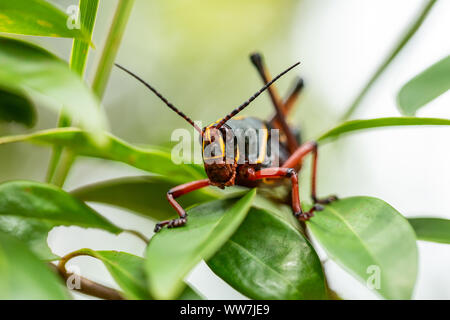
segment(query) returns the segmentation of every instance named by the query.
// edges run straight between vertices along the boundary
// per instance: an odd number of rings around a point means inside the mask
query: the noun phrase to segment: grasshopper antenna
[[[254,100],[262,93],[271,85],[280,78],[295,67],[299,65],[301,63],[299,62],[298,62],[293,65],[278,75],[269,82],[258,91],[245,102],[241,105],[235,109],[229,114],[222,119],[215,127],[217,130],[229,120],[240,112],[244,109]]]
[[[124,71],[139,81],[143,84],[149,89],[158,97],[171,109],[184,119],[190,124],[202,135],[202,131],[191,119],[178,109],[164,97],[155,89],[141,78],[129,70],[122,66],[116,63],[115,64],[116,66]]]

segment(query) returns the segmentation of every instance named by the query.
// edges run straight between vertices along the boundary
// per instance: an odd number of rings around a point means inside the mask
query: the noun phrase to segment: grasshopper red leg
[[[324,199],[318,199],[316,191],[317,185],[317,170],[318,150],[318,146],[315,141],[311,141],[303,144],[294,152],[282,166],[282,168],[290,168],[295,167],[303,162],[304,157],[310,153],[313,155],[312,164],[311,190],[311,196],[314,203],[314,207],[309,211],[309,216],[312,216],[314,211],[319,211],[323,208],[319,204],[328,204],[338,199],[336,196],[331,196]]]
[[[283,109],[284,116],[287,116],[293,108],[293,107],[297,101],[300,94],[304,86],[304,82],[302,78],[298,77],[295,81],[292,88],[289,92],[286,99],[284,100],[283,105],[284,111]],[[276,127],[276,118],[277,120],[276,113],[271,119],[269,122],[270,125]]]
[[[178,214],[180,217],[175,219],[162,221],[156,224],[154,232],[160,231],[166,224],[168,228],[183,226],[187,221],[187,215],[185,211],[181,206],[175,199],[183,195],[188,193],[210,185],[209,179],[206,179],[195,181],[180,185],[171,189],[167,193],[167,198],[169,202]]]
[[[303,144],[283,163],[282,167],[285,168],[294,168],[298,165],[301,164],[305,156],[312,152],[313,150],[317,150],[317,143],[313,141],[309,142],[307,142]]]
[[[291,90],[288,94],[286,99],[284,101],[284,105],[285,115],[287,116],[291,111],[295,103],[296,103],[301,92],[304,87],[304,81],[302,78],[298,77],[294,82]]]
[[[297,141],[295,137],[287,123],[285,117],[285,111],[283,103],[278,93],[278,92],[274,86],[271,86],[267,89],[268,91],[276,112],[274,124],[277,128],[280,127],[287,139],[287,144],[288,148],[291,153],[295,151],[298,147]],[[265,67],[262,55],[258,53],[254,53],[249,57],[259,73],[264,83],[266,84],[271,81],[271,77],[266,67]]]
[[[301,206],[299,194],[298,176],[296,172],[293,168],[267,168],[257,171],[250,171],[249,180],[258,180],[266,178],[290,178],[292,186],[292,209],[295,217],[302,221],[306,220],[310,218],[309,212],[303,212]]]
[[[317,170],[318,152],[318,147],[316,142],[312,150],[312,169],[311,190],[311,197],[315,205],[316,204],[328,204],[334,201],[338,200],[338,197],[334,195],[326,197],[326,198],[319,199],[317,198],[316,189]]]

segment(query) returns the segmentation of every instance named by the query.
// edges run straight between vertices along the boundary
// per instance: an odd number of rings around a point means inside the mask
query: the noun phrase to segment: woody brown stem
[[[75,289],[77,292],[92,296],[102,299],[109,300],[125,300],[125,299],[120,292],[114,289],[95,282],[83,277],[79,276],[80,288]],[[50,267],[54,269],[66,282],[73,274],[68,272],[67,271],[65,266],[68,261],[73,258],[79,256],[86,255],[90,255],[80,250],[68,254],[61,258],[57,266],[53,264],[50,264]]]

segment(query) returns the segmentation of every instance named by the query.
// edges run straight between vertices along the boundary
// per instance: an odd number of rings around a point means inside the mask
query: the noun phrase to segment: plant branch
[[[69,154],[62,146],[54,146],[52,152],[50,161],[47,172],[46,180],[48,183],[52,183],[60,187],[63,185],[69,170],[75,158],[73,154],[69,152]],[[72,47],[69,65],[72,70],[82,77],[84,76],[89,49],[89,43],[83,40],[78,39],[74,39]],[[79,10],[81,24],[88,31],[90,36],[89,40],[91,40],[98,9],[98,0],[79,0]],[[57,127],[67,127],[71,125],[71,120],[62,109],[59,115]]]
[[[132,234],[140,239],[147,244],[148,244],[150,240],[145,236],[141,233],[135,230],[125,229],[127,230],[123,230],[126,232]]]
[[[97,69],[92,86],[93,90],[101,100],[102,98],[118,51],[132,7],[133,7],[134,0],[120,0],[115,13],[106,41]]]
[[[401,39],[392,51],[383,62],[377,70],[372,76],[365,86],[356,98],[342,117],[341,121],[347,120],[356,110],[362,101],[365,96],[369,91],[372,86],[404,47],[418,30],[426,18],[430,11],[437,1],[438,0],[429,0],[427,4],[423,8],[420,13],[407,30]]]
[[[134,0],[119,0],[111,26],[104,46],[101,55],[95,74],[92,86],[94,92],[100,100],[102,99],[110,74],[112,68],[119,48],[130,13],[134,3]],[[57,165],[51,162],[49,176],[53,174],[53,170],[55,175],[53,180],[57,186],[63,186],[63,185],[75,159],[76,154],[66,154],[61,156],[60,151],[56,150],[54,157],[63,158],[62,162],[56,170],[52,167]]]
[[[75,154],[71,151],[67,149],[62,149],[62,148],[59,150],[55,150],[56,153],[60,151],[58,165],[55,169],[53,178],[51,182],[55,185],[59,187],[63,186],[71,167],[75,160]]]
[[[75,289],[81,293],[96,297],[107,300],[123,300],[125,299],[119,291],[95,282],[83,277],[79,276],[80,284],[80,289]],[[66,281],[74,274],[68,273],[65,266],[67,262],[71,259],[76,257],[86,255],[93,256],[86,252],[82,249],[77,251],[70,253],[60,259],[58,266],[53,265],[55,264],[50,264],[51,267],[56,270],[61,277]]]

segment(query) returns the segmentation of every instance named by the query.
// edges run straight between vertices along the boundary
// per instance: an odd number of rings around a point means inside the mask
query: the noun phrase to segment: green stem
[[[393,60],[409,41],[420,27],[429,13],[430,11],[437,1],[438,0],[429,0],[420,13],[410,26],[400,41],[393,50],[390,54],[383,62],[378,69],[373,75],[362,90],[348,109],[342,117],[340,121],[345,121],[353,114],[360,104],[365,96],[369,91],[372,86]]]
[[[52,181],[53,184],[59,187],[63,186],[70,169],[73,164],[75,160],[75,156],[76,156],[73,152],[67,149],[62,150],[64,149],[61,148],[58,160],[58,165],[55,169],[54,171],[54,175]]]
[[[84,74],[89,50],[89,43],[85,41],[74,38],[73,42],[69,64],[71,69],[81,76],[82,78]],[[80,18],[81,23],[85,29],[89,32],[90,36],[89,40],[91,40],[97,14],[99,0],[79,0]],[[47,172],[46,181],[49,182],[61,187],[65,180],[65,176],[54,176],[57,172],[61,171],[60,166],[61,157],[67,158],[65,154],[66,152],[61,146],[54,146],[52,152],[51,158]],[[71,125],[71,119],[65,114],[64,110],[61,110],[58,120],[58,127],[67,127]]]
[[[76,290],[82,293],[103,299],[108,300],[124,300],[122,293],[116,290],[102,285],[82,277],[80,277],[80,288]],[[90,256],[94,258],[97,258],[90,249],[81,249],[70,253],[61,258],[59,262],[57,267],[50,263],[50,267],[54,267],[65,281],[72,275],[66,271],[66,266],[67,262],[72,259],[79,256]]]
[[[130,15],[135,0],[119,0],[111,26],[96,70],[92,86],[93,91],[99,98],[101,100],[105,91],[108,80],[124,33],[126,25]],[[64,183],[74,161],[75,154],[68,154],[57,170],[55,172],[55,176],[53,180],[57,186],[63,186]]]
[[[112,69],[116,58],[117,52],[123,36],[125,29],[134,1],[135,0],[120,0],[107,38],[93,82],[92,87],[94,91],[100,99],[102,98]]]
[[[126,232],[127,232],[135,236],[140,239],[146,244],[148,245],[148,244],[150,240],[141,233],[135,230],[127,229],[123,231]]]

